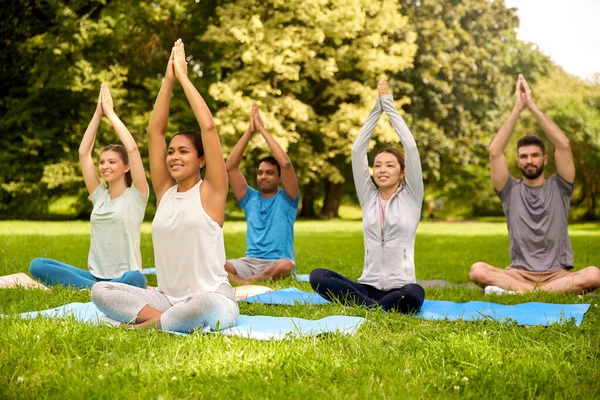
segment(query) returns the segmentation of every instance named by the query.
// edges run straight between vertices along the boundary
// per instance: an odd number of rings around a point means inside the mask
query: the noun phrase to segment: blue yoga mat
[[[446,301],[425,300],[420,313],[415,316],[431,320],[459,320],[471,321],[478,320],[492,320],[500,322],[516,321],[520,325],[547,325],[564,322],[574,318],[576,326],[580,325],[590,306],[589,304],[554,304],[533,302],[514,305],[503,305],[489,302],[475,301],[464,303],[458,303]],[[289,288],[256,295],[243,300],[249,303],[288,305],[324,304],[331,303],[315,293],[304,292],[296,288]]]
[[[143,268],[142,271],[143,274],[146,275],[151,275],[156,274],[156,268]]]
[[[361,317],[341,316],[331,316],[318,320],[309,320],[298,318],[263,316],[254,316],[240,315],[236,326],[219,331],[221,334],[261,340],[273,340],[306,336],[312,336],[327,333],[338,332],[344,334],[354,334],[365,320]],[[120,325],[119,321],[113,320],[102,313],[91,301],[87,303],[72,303],[52,309],[19,314],[20,318],[28,319],[40,316],[51,318],[57,318],[72,317],[81,322],[91,323],[95,325],[101,324]],[[187,335],[179,332],[170,332],[179,335]],[[205,328],[202,332],[209,332]]]
[[[301,282],[309,282],[310,274],[296,274],[296,281]]]

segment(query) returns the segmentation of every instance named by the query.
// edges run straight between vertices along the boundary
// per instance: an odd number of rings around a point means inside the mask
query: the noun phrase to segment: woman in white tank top
[[[157,197],[157,209],[152,228],[158,283],[158,290],[153,291],[109,283],[95,285],[92,291],[92,299],[96,306],[108,316],[137,328],[153,327],[180,332],[189,332],[199,329],[218,329],[234,325],[239,315],[238,305],[224,269],[225,255],[222,229],[228,186],[226,171],[218,136],[210,110],[188,77],[183,43],[179,39],[173,47],[165,76],[148,126],[151,180]],[[167,149],[165,139],[171,94],[176,80],[180,82],[201,129],[201,134],[194,131],[181,131],[173,137]],[[205,167],[205,178],[201,180],[200,169]]]

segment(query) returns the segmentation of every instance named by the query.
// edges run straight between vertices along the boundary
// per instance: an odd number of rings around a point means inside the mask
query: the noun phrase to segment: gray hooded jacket
[[[378,98],[352,148],[352,165],[354,180],[363,215],[363,223],[365,258],[362,275],[358,281],[381,290],[389,290],[402,287],[406,284],[416,282],[414,259],[414,246],[416,231],[420,218],[424,191],[423,187],[421,163],[415,140],[403,119],[395,108],[392,96],[388,95]],[[387,114],[393,127],[399,136],[405,152],[405,181],[387,202],[383,230],[381,226],[380,205],[380,193],[371,179],[367,157],[367,153],[372,134],[383,111]]]

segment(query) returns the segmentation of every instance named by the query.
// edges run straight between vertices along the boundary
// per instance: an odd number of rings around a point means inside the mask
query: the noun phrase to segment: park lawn
[[[335,334],[289,340],[265,342],[201,333],[183,337],[155,331],[133,331],[84,325],[71,320],[0,318],[0,398],[207,398],[231,396],[238,398],[306,398],[324,395],[333,398],[445,398],[457,396],[475,398],[600,398],[600,299],[595,296],[555,295],[538,293],[521,296],[485,297],[480,289],[428,290],[426,298],[458,301],[481,300],[510,304],[532,301],[593,304],[579,328],[571,322],[547,327],[521,327],[510,323],[428,321],[404,315],[337,306],[275,306],[240,304],[242,314],[288,316],[316,319],[331,315],[364,316],[366,320],[354,337]],[[430,223],[420,224],[416,244],[417,278],[467,282],[468,267],[478,259],[502,266],[508,264],[508,244],[505,223]],[[51,257],[75,265],[86,265],[89,242],[89,222],[24,222],[0,221],[0,275],[26,271],[33,257]],[[298,274],[320,267],[333,269],[355,279],[360,275],[363,257],[361,221],[299,221],[294,228]],[[90,301],[89,291],[77,291],[58,287],[48,292],[18,289],[0,289],[0,315],[50,308],[74,301]],[[600,225],[572,225],[571,236],[577,267],[600,264]],[[228,258],[242,256],[245,249],[245,223],[225,222],[225,239]],[[145,267],[154,265],[149,224],[143,224],[142,256]],[[287,278],[267,285],[278,288],[294,286],[309,291],[311,286]]]

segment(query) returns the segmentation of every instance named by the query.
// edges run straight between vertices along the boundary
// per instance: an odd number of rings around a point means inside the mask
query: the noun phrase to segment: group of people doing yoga
[[[142,160],[134,139],[114,111],[108,85],[102,84],[96,110],[82,140],[79,153],[83,176],[93,204],[88,271],[50,259],[38,258],[31,262],[30,273],[44,284],[91,288],[92,300],[104,314],[132,328],[150,327],[187,333],[197,329],[223,329],[235,324],[240,312],[230,282],[243,284],[295,274],[293,228],[300,200],[299,185],[290,159],[266,128],[255,102],[252,106],[249,125],[225,163],[213,116],[188,76],[184,47],[180,39],[174,45],[148,127],[150,175],[158,206],[151,228],[158,288],[150,290],[141,271],[140,230],[149,193]],[[472,265],[468,277],[491,293],[539,291],[578,292],[600,288],[600,269],[591,266],[572,273],[573,257],[567,229],[567,218],[576,175],[568,138],[536,105],[525,78],[518,76],[514,108],[489,147],[492,180],[503,205],[508,225],[511,265],[504,270],[479,261]],[[414,244],[423,202],[424,189],[420,159],[415,139],[396,108],[386,82],[380,81],[375,103],[352,149],[352,172],[363,216],[364,266],[357,283],[334,271],[318,268],[310,273],[310,284],[319,295],[331,301],[406,313],[419,312],[426,294],[415,278]],[[525,107],[530,110],[554,146],[557,173],[545,180],[543,170],[548,160],[542,139],[530,135],[519,140],[517,162],[523,175],[522,181],[510,176],[504,151],[521,112]],[[222,227],[229,186],[244,211],[247,223],[245,258],[226,260]],[[174,135],[167,146],[166,135],[172,91],[177,81],[182,86],[201,131],[185,130]],[[246,147],[256,130],[261,134],[273,155],[258,162],[257,190],[249,186],[239,167]],[[386,147],[375,155],[371,176],[367,156],[370,140],[380,117],[386,113],[405,151]],[[98,170],[106,185],[98,178],[91,155],[101,117],[106,115],[124,145],[110,145],[102,150]]]

